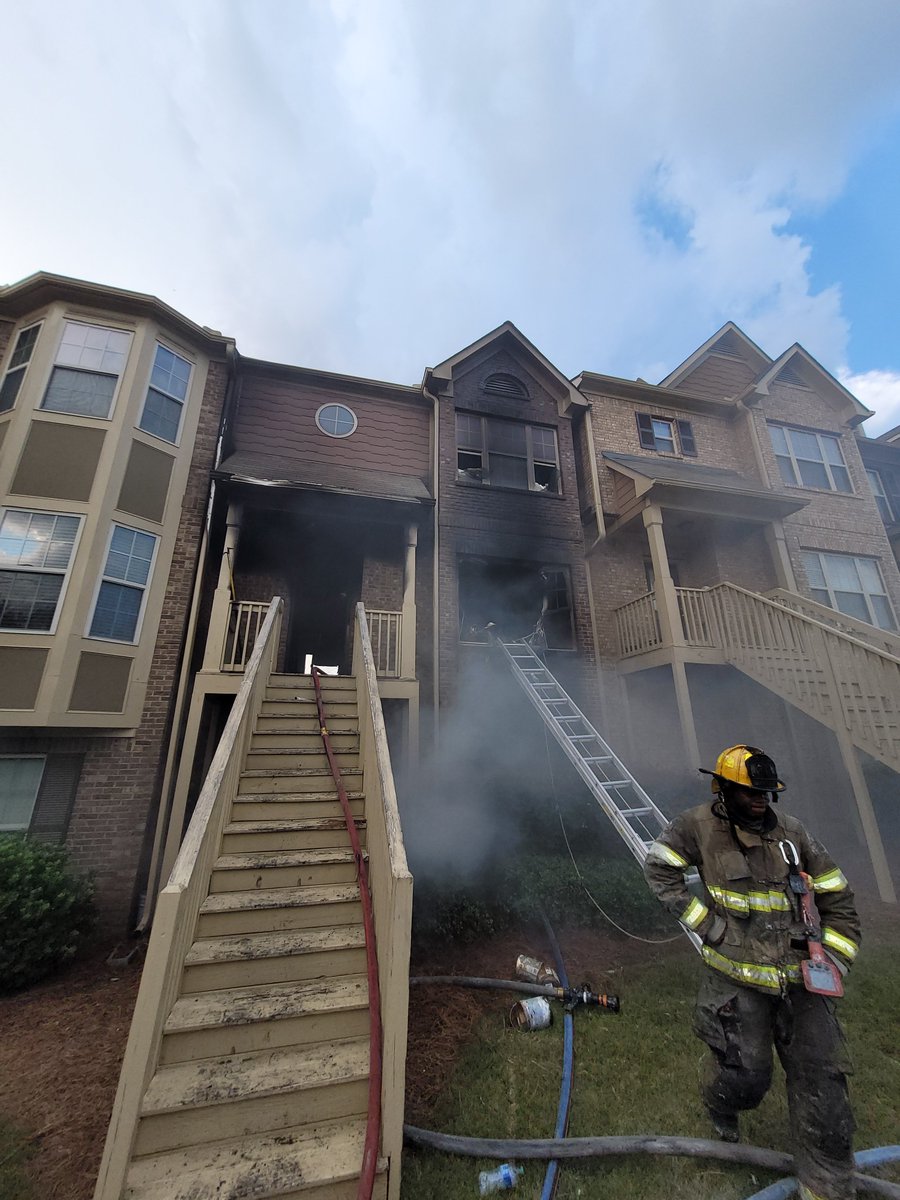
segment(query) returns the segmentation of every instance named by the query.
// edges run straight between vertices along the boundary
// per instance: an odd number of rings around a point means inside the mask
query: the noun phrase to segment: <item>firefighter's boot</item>
[[[736,1143],[740,1141],[739,1123],[737,1114],[720,1112],[709,1108],[708,1113],[718,1139],[728,1143]]]

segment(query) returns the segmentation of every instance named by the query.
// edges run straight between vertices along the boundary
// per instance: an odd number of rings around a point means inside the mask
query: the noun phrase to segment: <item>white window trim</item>
[[[134,340],[134,330],[113,324],[101,323],[78,317],[64,316],[59,334],[54,355],[37,409],[44,414],[57,418],[96,421],[111,422],[115,414],[119,399],[123,379],[128,367],[128,361],[131,356]],[[88,374],[110,376],[112,372],[61,364],[57,361],[66,327],[69,323],[126,334],[129,339],[129,345],[121,371],[115,375],[116,382],[110,402],[109,413],[104,417],[70,412],[66,410],[52,409],[44,409],[43,404],[50,386],[54,370],[58,367],[67,370],[78,371]]]
[[[879,513],[885,524],[892,524],[897,520],[880,471],[873,467],[865,467],[866,476],[873,494]],[[883,502],[889,516],[886,519],[878,500]],[[877,490],[872,481],[872,475],[877,481]]]
[[[176,350],[172,344],[156,338],[151,362],[144,393],[144,397],[135,427],[142,434],[166,446],[180,447],[185,423],[185,415],[190,397],[196,363],[180,350]],[[142,427],[140,422],[143,418],[151,388],[155,390],[181,406],[177,433],[175,441],[170,441],[166,438]],[[152,374],[155,364],[157,347],[161,347],[188,364],[190,371],[184,400],[152,385]]]
[[[27,833],[31,826],[46,768],[47,754],[5,754],[0,754],[0,761],[39,760],[44,764],[35,791],[28,822],[25,826],[0,823],[0,833]]]
[[[870,619],[867,623],[884,632],[897,632],[898,628],[896,612],[885,582],[880,557],[872,555],[848,554],[835,551],[803,548],[801,553],[819,556],[820,561],[819,565],[825,580],[825,590],[828,594],[830,603],[826,606],[852,619],[858,619],[840,609],[834,601],[835,588],[829,579],[825,558],[830,557],[849,559],[855,563],[861,559],[874,564],[882,584],[883,590],[879,595],[884,596],[894,621],[893,629],[886,629],[873,619],[875,615],[869,597],[874,594],[864,590],[858,592],[865,600]],[[815,598],[810,593],[824,589],[815,588],[808,579],[807,582],[811,600]]]
[[[113,521],[110,526],[103,555],[103,565],[96,581],[85,630],[85,638],[92,641],[124,645],[137,645],[140,641],[148,598],[154,575],[161,537],[156,533],[136,526],[130,526],[118,521]],[[90,632],[101,587],[104,582],[110,583],[138,590],[139,585],[143,593],[133,637],[129,640],[98,635]],[[105,570],[115,529],[120,528],[152,537],[155,541],[146,584],[137,585],[115,577],[106,577]]]
[[[825,492],[846,496],[857,494],[854,489],[853,482],[843,449],[841,435],[822,432],[818,430],[774,422],[768,422],[770,428],[780,428],[785,434],[789,458],[797,481],[792,484],[786,483],[781,477],[780,468],[778,473],[779,479],[783,486],[812,491]],[[821,463],[832,486],[825,488],[805,484],[802,480],[795,451],[789,433],[794,430],[815,437],[822,456]],[[827,438],[837,443],[843,466],[847,474],[850,490],[846,491],[835,486],[831,468],[832,464],[828,460],[821,443],[821,438]],[[770,434],[770,441],[776,460],[785,456],[776,450]]]
[[[342,402],[332,400],[320,406],[315,413],[315,423],[318,430],[325,436],[336,439],[343,439],[352,436],[356,431],[358,427],[358,418],[355,412],[347,405]],[[338,407],[343,409],[351,415],[353,419],[353,427],[347,433],[334,433],[324,429],[320,423],[320,414],[327,408]]]
[[[37,332],[31,353],[25,363],[15,367],[8,365],[4,371],[0,380],[0,386],[5,383],[7,379],[13,372],[21,373],[22,381],[17,392],[15,401],[11,407],[3,411],[0,416],[14,411],[18,406],[29,368],[33,360],[40,336],[40,332],[44,321],[43,319],[22,327],[16,331],[15,337],[11,339],[7,363],[11,363],[21,336],[35,328]]]
[[[30,508],[8,505],[0,507],[0,519],[8,512],[17,512],[55,516],[75,517],[78,521],[78,527],[76,532],[68,565],[64,573],[55,569],[22,567],[18,568],[0,567],[0,570],[6,570],[48,574],[63,574],[63,579],[51,627],[47,630],[32,630],[0,629],[0,635],[7,636],[47,637],[55,634],[63,607],[74,563],[77,557],[81,537],[84,526],[83,514],[53,510]]]

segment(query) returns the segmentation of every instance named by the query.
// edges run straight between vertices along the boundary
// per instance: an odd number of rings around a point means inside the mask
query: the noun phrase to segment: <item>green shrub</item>
[[[0,991],[17,990],[31,985],[73,958],[94,920],[93,885],[89,878],[72,870],[65,849],[12,835],[0,835]]]

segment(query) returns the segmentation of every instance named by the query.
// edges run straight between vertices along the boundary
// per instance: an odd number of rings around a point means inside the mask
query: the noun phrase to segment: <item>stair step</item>
[[[243,851],[302,850],[306,849],[336,847],[345,848],[350,845],[349,835],[343,817],[316,817],[290,820],[284,819],[256,821],[236,821],[225,826],[222,838],[222,850],[225,855]],[[365,841],[365,818],[356,818],[355,822],[361,842]]]
[[[314,693],[314,683],[311,675],[289,674],[272,674],[269,679],[269,687],[273,689],[280,688],[305,688]],[[319,675],[319,681],[323,694],[330,690],[347,690],[356,692],[357,685],[355,676],[349,675]]]
[[[129,1171],[124,1200],[235,1200],[298,1199],[310,1195],[331,1200],[356,1200],[365,1136],[365,1120],[358,1119],[283,1130],[280,1134],[244,1138],[164,1153],[135,1161]],[[386,1161],[379,1159],[373,1200],[382,1200],[386,1195]]]
[[[276,729],[256,730],[252,736],[250,746],[251,751],[267,750],[272,748],[283,749],[322,749],[324,745],[318,720],[309,722],[311,728],[307,729],[298,726],[298,722],[294,721],[291,725]],[[328,730],[330,742],[334,751],[358,750],[360,737],[358,728],[336,727],[329,725]]]
[[[259,718],[305,718],[311,715],[317,717],[317,711],[314,696],[306,698],[289,694],[283,695],[266,695],[262,702]],[[329,698],[325,701],[326,715],[329,719],[354,719],[357,714],[357,702],[355,694],[352,699],[337,699]]]
[[[334,783],[330,768],[287,769],[253,769],[242,772],[239,784],[239,793],[246,794],[257,792],[273,792],[321,791],[334,789]],[[345,786],[359,785],[363,774],[362,767],[351,767],[341,771]]]
[[[343,813],[336,790],[331,792],[255,793],[238,795],[235,799],[232,814],[233,818],[241,820],[254,820],[293,819],[307,817],[342,817]],[[353,816],[362,817],[365,813],[365,794],[361,792],[346,792]]]
[[[310,1122],[357,1116],[367,1111],[370,1040],[366,1037],[320,1045],[280,1048],[161,1067],[152,1078],[143,1099],[135,1149],[138,1155],[200,1144],[206,1141],[263,1133]]]
[[[318,746],[302,747],[291,746],[283,747],[252,748],[246,754],[245,765],[247,770],[263,770],[270,768],[277,770],[317,767],[328,768],[329,763],[324,744],[320,737]],[[331,746],[341,773],[348,767],[356,767],[359,763],[359,747],[357,742],[356,746],[343,748]]]
[[[220,989],[180,998],[173,1007],[164,1027],[161,1060],[162,1065],[287,1046],[317,1043],[366,1036],[369,1027],[368,986],[366,975],[360,974],[300,983],[281,983],[259,988]]]
[[[231,935],[197,939],[186,955],[181,994],[231,987],[255,986],[267,983],[297,981],[359,973],[366,968],[364,927],[360,924],[313,929]]]
[[[322,882],[302,887],[264,887],[243,891],[220,891],[206,898],[198,916],[197,937],[204,938],[225,935],[311,929],[360,924],[363,918],[359,887],[354,877],[351,881]]]
[[[349,846],[329,846],[309,849],[268,850],[222,855],[213,864],[210,888],[211,894],[258,889],[292,890],[322,883],[345,883],[356,881],[356,864],[354,854]],[[245,824],[267,824],[246,822]]]

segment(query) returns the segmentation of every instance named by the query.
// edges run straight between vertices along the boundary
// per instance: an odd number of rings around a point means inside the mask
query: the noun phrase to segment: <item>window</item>
[[[0,832],[28,831],[43,776],[45,763],[45,756],[27,756],[23,757],[0,757]]]
[[[158,343],[146,398],[139,423],[141,429],[173,444],[177,443],[183,410],[191,374],[191,363]]]
[[[783,482],[787,485],[851,493],[852,487],[841,449],[839,437],[796,428],[770,424],[769,428],[776,459]]]
[[[879,471],[872,469],[867,469],[866,473],[881,517],[886,525],[893,524],[895,517]]]
[[[457,478],[460,482],[560,494],[559,463],[555,429],[548,427],[527,425],[517,422],[485,417],[470,413],[457,412]]]
[[[341,404],[334,403],[320,406],[315,417],[317,427],[328,436],[336,438],[342,438],[350,436],[357,428],[357,418],[351,409]]]
[[[37,324],[20,331],[4,378],[0,390],[0,412],[10,411],[14,406],[37,340],[41,325]]]
[[[7,509],[0,522],[0,629],[13,631],[52,632],[80,524],[80,518],[75,516]]]
[[[158,539],[153,535],[123,526],[114,525],[109,548],[94,608],[88,636],[98,638],[134,643],[137,636],[148,582]]]
[[[813,599],[847,615],[886,630],[896,630],[896,622],[876,558],[809,551],[804,551],[802,557]]]
[[[639,441],[641,448],[664,454],[690,456],[698,455],[690,421],[665,418],[646,413],[636,413]]]
[[[48,387],[41,407],[46,410],[107,419],[110,414],[117,383],[124,368],[130,346],[131,334],[120,330],[69,321],[65,323],[62,339]]]

